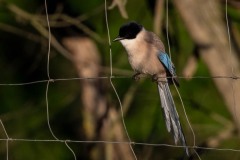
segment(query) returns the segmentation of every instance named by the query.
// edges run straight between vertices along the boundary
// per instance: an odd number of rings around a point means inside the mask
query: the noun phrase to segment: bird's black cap
[[[112,41],[118,41],[124,39],[132,39],[136,38],[137,34],[142,30],[143,26],[137,23],[132,21],[122,25],[119,30],[119,35]]]

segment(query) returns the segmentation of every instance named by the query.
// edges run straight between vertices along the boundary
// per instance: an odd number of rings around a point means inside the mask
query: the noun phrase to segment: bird
[[[165,50],[164,44],[156,34],[152,32],[147,30],[140,24],[134,21],[130,21],[122,25],[119,30],[118,36],[113,40],[114,42],[118,41],[122,44],[126,51],[128,56],[128,60],[132,68],[136,72],[133,76],[133,80],[139,80],[142,74],[150,75],[153,81],[157,83],[163,114],[167,130],[173,135],[175,143],[176,145],[179,141],[184,146],[185,152],[189,157],[189,153],[186,141],[176,108],[169,86],[170,84],[174,84],[179,87],[179,82],[177,78],[175,67]]]

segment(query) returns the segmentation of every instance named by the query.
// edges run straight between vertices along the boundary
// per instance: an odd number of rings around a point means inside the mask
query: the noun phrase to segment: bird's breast
[[[157,49],[154,48],[150,46],[147,46],[146,43],[142,42],[139,40],[122,40],[121,42],[124,47],[126,50],[128,55],[128,59],[130,64],[133,69],[134,70],[141,73],[148,74],[152,75],[155,74],[165,71],[165,70],[161,63],[157,57]]]

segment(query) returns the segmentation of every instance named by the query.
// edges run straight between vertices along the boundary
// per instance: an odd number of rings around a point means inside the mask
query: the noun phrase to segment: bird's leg
[[[132,77],[134,81],[135,80],[136,81],[140,79],[141,72],[140,74],[140,72],[136,72]]]

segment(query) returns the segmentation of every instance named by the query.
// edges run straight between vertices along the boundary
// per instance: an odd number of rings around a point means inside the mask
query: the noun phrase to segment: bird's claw
[[[132,78],[132,79],[136,81],[140,80],[140,77],[141,73],[137,73],[133,75]]]
[[[152,77],[152,82],[158,82],[158,78],[159,79],[158,75],[154,74]]]
[[[166,83],[167,81],[168,80],[164,77],[160,75],[154,74],[152,77],[152,81],[158,83],[159,82]]]

